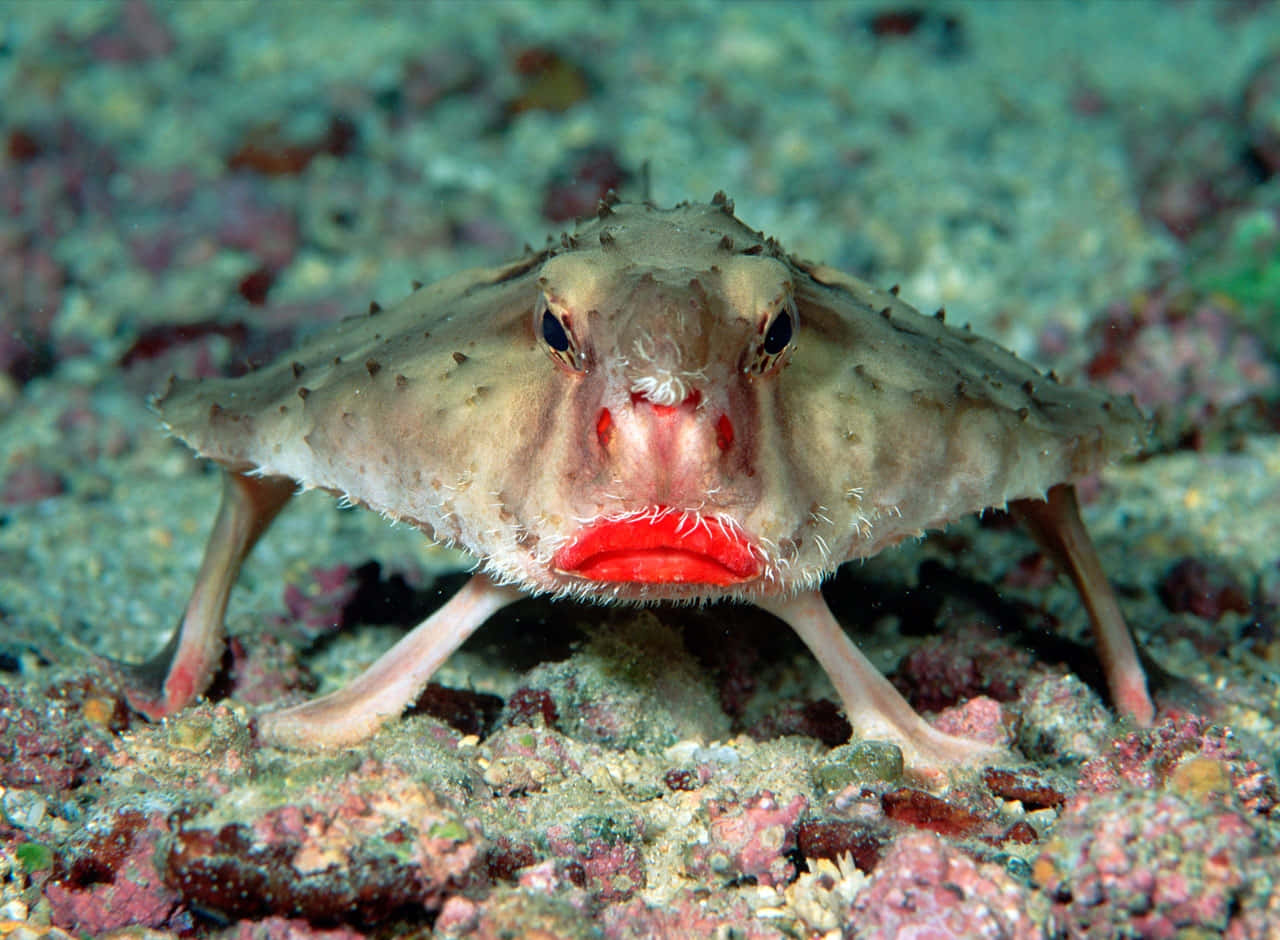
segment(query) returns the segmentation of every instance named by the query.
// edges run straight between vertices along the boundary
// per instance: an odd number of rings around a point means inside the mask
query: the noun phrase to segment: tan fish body
[[[187,614],[162,656],[138,671],[134,705],[153,718],[181,708],[206,688],[220,655],[226,597],[252,544],[296,488],[321,487],[472,553],[481,568],[464,589],[347,688],[310,703],[264,715],[258,727],[267,739],[287,745],[340,745],[361,739],[410,703],[435,668],[493,611],[531,591],[599,601],[740,600],[758,604],[795,627],[830,674],[857,736],[893,739],[913,767],[925,770],[976,758],[983,746],[930,729],[854,647],[829,612],[816,587],[834,568],[988,507],[1009,505],[1080,588],[1090,612],[1113,697],[1121,711],[1146,724],[1153,711],[1129,634],[1078,515],[1070,483],[1141,445],[1144,419],[1133,403],[1060,384],[989,341],[912,310],[893,295],[827,268],[800,261],[736,219],[726,198],[707,205],[613,205],[557,245],[502,267],[466,272],[421,289],[393,308],[348,319],[273,365],[239,379],[175,383],[156,404],[168,429],[228,472],[223,504]]]

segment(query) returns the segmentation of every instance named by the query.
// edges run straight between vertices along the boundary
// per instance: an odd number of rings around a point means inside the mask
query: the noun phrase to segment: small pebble
[[[818,767],[815,774],[818,784],[828,792],[836,792],[853,783],[878,781],[885,782],[895,782],[901,779],[904,771],[903,756],[901,750],[891,743],[878,741],[864,741],[840,746],[832,750]]]

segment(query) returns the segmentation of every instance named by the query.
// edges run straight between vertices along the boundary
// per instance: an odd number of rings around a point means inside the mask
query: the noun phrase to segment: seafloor
[[[876,4],[32,2],[0,3],[0,937],[227,937],[1280,937],[1280,830],[1276,779],[1280,708],[1280,6],[1264,2],[880,3]],[[1087,518],[1147,662],[1159,711],[1153,729],[1128,728],[1106,709],[1081,604],[1024,534],[997,513],[844,570],[828,587],[833,609],[915,705],[953,728],[1010,741],[1020,760],[924,788],[899,774],[890,748],[847,740],[829,683],[801,644],[764,615],[732,608],[623,610],[530,601],[483,628],[445,667],[414,713],[353,750],[309,756],[256,745],[249,719],[265,706],[342,683],[455,587],[462,560],[319,493],[297,499],[255,552],[230,603],[231,649],[207,700],[158,726],[131,714],[104,657],[138,660],[158,650],[187,598],[217,501],[218,474],[161,432],[145,401],[171,375],[239,374],[323,325],[462,267],[505,260],[592,209],[609,188],[664,205],[727,190],[742,217],[801,256],[823,259],[988,335],[1068,379],[1134,394],[1154,419],[1147,451],[1083,486]]]

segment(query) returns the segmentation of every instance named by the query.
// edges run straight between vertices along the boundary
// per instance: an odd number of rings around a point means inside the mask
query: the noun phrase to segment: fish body
[[[1012,506],[1085,594],[1117,703],[1141,722],[1152,716],[1141,668],[1071,496],[1071,484],[1141,445],[1146,421],[1133,402],[1062,384],[986,339],[914,310],[891,292],[794,256],[738,219],[720,194],[709,204],[613,204],[547,248],[498,267],[466,272],[417,290],[397,306],[347,319],[266,368],[240,378],[173,383],[155,405],[167,429],[229,473],[223,511],[184,622],[133,698],[148,715],[168,714],[207,687],[229,587],[254,540],[295,489],[325,489],[472,554],[480,569],[454,611],[447,607],[414,631],[416,664],[403,648],[360,688],[266,716],[263,727],[283,743],[345,741],[368,733],[403,706],[444,656],[497,607],[527,593],[628,602],[735,600],[759,604],[796,626],[832,676],[855,730],[890,737],[923,766],[954,762],[974,750],[932,731],[857,652],[821,602],[816,586],[837,567],[989,507]]]

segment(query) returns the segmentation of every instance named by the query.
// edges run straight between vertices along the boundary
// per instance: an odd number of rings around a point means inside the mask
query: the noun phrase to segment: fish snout
[[[642,486],[645,502],[659,501],[671,505],[698,505],[708,493],[719,486],[735,446],[735,424],[724,409],[708,408],[702,393],[694,387],[674,404],[654,400],[642,392],[634,391],[620,408],[600,407],[594,428],[597,446],[605,463],[611,465],[613,479]]]

